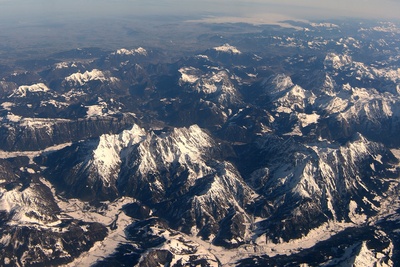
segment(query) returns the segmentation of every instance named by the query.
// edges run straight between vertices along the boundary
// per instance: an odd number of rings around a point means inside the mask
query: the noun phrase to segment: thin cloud
[[[254,14],[267,14],[272,13],[290,17],[305,18],[328,19],[342,17],[351,17],[400,19],[400,5],[399,1],[389,0],[337,0],[333,1],[315,0],[304,0],[300,1],[296,0],[247,0],[243,1],[235,0],[206,0],[202,1],[194,0],[149,0],[145,1],[141,0],[72,0],[68,1],[62,0],[17,0],[13,1],[9,0],[0,0],[0,20],[10,19],[13,20],[23,17],[41,17],[46,16],[51,17],[62,16],[60,17],[93,16],[138,15],[177,15],[198,16],[210,14],[228,16],[250,17]]]

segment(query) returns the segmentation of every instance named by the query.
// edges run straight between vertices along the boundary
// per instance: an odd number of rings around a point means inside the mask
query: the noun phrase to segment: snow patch
[[[76,63],[74,62],[58,62],[60,63],[56,63],[55,66],[56,69],[63,69],[73,67],[77,67]]]
[[[354,262],[352,266],[357,267],[364,267],[371,266],[371,267],[375,266],[386,267],[393,266],[393,262],[389,259],[388,260],[387,256],[381,253],[370,250],[367,246],[367,242],[363,241],[360,252],[358,254],[355,258]]]
[[[22,119],[22,117],[9,112],[6,117],[8,121],[13,122],[20,122]]]
[[[224,45],[212,48],[215,50],[219,52],[222,52],[234,54],[241,54],[241,51],[240,51],[235,47],[228,44],[224,44]]]
[[[167,250],[174,254],[173,260],[170,265],[171,266],[179,262],[184,265],[190,264],[193,256],[197,258],[206,259],[209,264],[206,266],[215,267],[221,266],[218,264],[218,260],[209,248],[194,241],[191,237],[184,234],[165,229],[158,226],[154,226],[150,229],[155,233],[162,233],[161,235],[168,241],[164,243],[159,247],[155,250]]]
[[[311,26],[314,27],[332,28],[340,28],[339,26],[333,23],[323,22],[325,23],[310,23]]]
[[[15,106],[15,103],[9,102],[3,102],[1,105],[2,108],[9,111],[11,110],[11,108]]]
[[[347,99],[343,99],[338,97],[334,97],[328,104],[325,108],[326,111],[331,114],[335,113],[339,113],[345,111],[349,104],[349,102]]]
[[[87,117],[100,116],[104,115],[103,112],[104,107],[101,105],[92,105],[90,106],[86,106],[87,110],[88,109],[86,114]]]
[[[360,224],[365,223],[367,219],[367,217],[365,214],[361,214],[358,212],[357,211],[358,207],[357,203],[353,200],[351,200],[349,204],[349,217],[352,222],[359,225]]]
[[[396,158],[400,160],[400,149],[391,149],[391,151]]]
[[[146,49],[142,48],[144,47],[140,47],[136,49],[133,49],[129,50],[124,48],[119,49],[115,52],[112,54],[123,55],[134,55],[138,54],[141,55],[146,56],[148,55]]]
[[[26,97],[28,93],[35,93],[44,92],[48,92],[51,90],[43,83],[38,83],[29,86],[27,85],[19,86],[18,89],[15,90],[13,94],[10,95],[10,97],[16,96],[17,97]]]
[[[278,74],[278,75],[270,77],[266,79],[262,82],[262,85],[267,86],[265,85],[271,84],[273,88],[272,89],[270,93],[276,93],[281,92],[290,88],[294,86],[294,84],[292,80],[289,75],[283,74]]]
[[[333,53],[328,53],[325,58],[324,63],[325,67],[331,67],[335,69],[339,69],[345,66],[347,66],[351,64],[352,63],[352,59],[350,56],[346,55],[340,55]]]
[[[195,57],[199,58],[204,59],[206,60],[209,60],[209,57],[206,55],[205,55],[200,54]]]
[[[307,127],[308,125],[317,123],[320,117],[321,116],[315,113],[311,114],[299,113],[298,116],[297,116],[301,123],[302,128],[303,127]]]
[[[198,69],[191,67],[187,67],[185,68],[180,68],[179,71],[181,74],[181,76],[180,81],[186,83],[194,84],[195,83],[199,80],[200,77],[196,74],[200,71]]]
[[[40,106],[40,107],[44,107],[48,105],[51,105],[57,108],[59,108],[68,107],[69,105],[69,104],[65,102],[61,102],[54,99],[52,99],[45,101],[41,101]]]
[[[81,86],[90,81],[94,81],[97,80],[102,82],[109,81],[114,82],[118,80],[117,78],[113,77],[107,77],[107,75],[103,72],[97,69],[93,69],[92,71],[87,71],[84,73],[75,73],[65,78],[66,81],[72,84]]]
[[[46,207],[45,208],[46,203],[43,203],[43,200],[36,189],[31,186],[27,188],[22,191],[18,188],[8,191],[4,189],[0,188],[0,209],[7,212],[7,213],[11,214],[12,218],[8,223],[9,225],[15,224],[19,225],[24,224],[42,224],[48,222],[54,221],[54,217],[53,217],[45,211]],[[32,216],[37,215],[39,216]]]
[[[76,199],[72,199],[67,202],[59,200],[58,204],[63,211],[66,211],[63,216],[71,217],[75,219],[91,222],[97,222],[105,225],[109,225],[114,222],[117,227],[115,230],[109,229],[108,235],[104,240],[96,242],[90,250],[81,254],[81,255],[72,262],[66,265],[67,267],[91,266],[99,260],[107,256],[112,254],[121,243],[126,243],[127,239],[124,231],[126,227],[132,223],[133,219],[125,215],[121,209],[123,205],[135,202],[135,199],[124,197],[112,203],[105,202],[107,208],[100,211],[94,210],[96,209],[87,210],[87,204]]]

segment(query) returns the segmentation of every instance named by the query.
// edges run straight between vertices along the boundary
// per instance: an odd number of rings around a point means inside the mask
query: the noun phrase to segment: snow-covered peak
[[[200,153],[204,148],[208,148],[212,146],[212,141],[211,137],[207,134],[197,125],[193,125],[188,128],[175,128],[170,136],[171,141],[175,142],[175,145],[179,148],[181,155],[188,156],[193,159],[199,158]]]
[[[11,96],[24,97],[26,97],[28,92],[30,93],[34,93],[47,92],[51,90],[43,83],[36,83],[38,84],[28,85],[19,86],[14,92]]]
[[[223,92],[228,92],[232,91],[232,89],[233,85],[231,83],[229,79],[228,73],[225,71],[220,71],[216,73],[214,73],[214,72],[209,75],[202,77],[202,78],[198,87],[197,85],[197,90],[203,92],[207,94],[210,94],[218,91],[219,90]],[[221,84],[221,86],[218,85]]]
[[[115,52],[112,54],[123,55],[137,55],[135,54],[146,56],[148,55],[146,49],[140,47],[136,49],[133,49],[129,50],[124,48],[119,49]]]
[[[328,53],[325,58],[324,63],[325,67],[331,67],[329,68],[339,69],[352,63],[352,59],[351,56],[347,55],[339,55],[335,53]]]
[[[12,219],[15,223],[22,224],[26,223],[28,224],[32,223],[39,224],[54,221],[57,219],[51,211],[53,203],[48,199],[44,195],[44,191],[43,186],[39,183],[27,188],[23,190],[20,188],[13,189],[8,191],[3,188],[0,188],[0,209],[12,215]]]
[[[145,131],[137,125],[134,125],[130,130],[126,130],[121,133],[117,135],[107,134],[101,136],[97,147],[93,152],[93,158],[91,163],[95,166],[98,173],[107,184],[109,184],[111,179],[116,179],[116,177],[111,177],[113,173],[117,174],[117,170],[121,162],[121,158],[120,154],[122,150],[127,147],[138,143],[144,139],[146,135]]]
[[[325,78],[323,84],[320,91],[329,96],[334,96],[335,94],[334,90],[336,85],[334,79],[327,74],[326,73]]]
[[[393,252],[393,245],[391,241],[389,245],[386,249],[385,249],[387,254],[376,252],[374,249],[369,248],[367,242],[363,241],[358,253],[354,256],[354,263],[352,263],[352,266],[356,267],[373,266],[380,266],[385,267],[394,266],[393,260],[389,259],[388,259],[386,255],[394,253]]]
[[[320,23],[311,23],[309,24],[313,27],[330,28],[340,28],[339,26],[333,23],[326,22],[322,22]]]
[[[270,92],[268,93],[276,93],[284,91],[294,86],[294,84],[292,81],[291,77],[285,74],[277,74],[279,75],[274,75],[267,78],[262,82],[262,85],[269,88],[265,88]]]
[[[274,101],[274,105],[277,107],[276,110],[278,112],[291,113],[296,110],[304,111],[307,106],[314,103],[316,97],[311,91],[307,91],[298,85],[295,85],[282,96]]]
[[[391,22],[380,22],[378,26],[372,27],[371,30],[378,32],[394,33],[398,34],[400,31],[400,29],[395,23]]]
[[[240,51],[235,47],[228,44],[224,44],[224,45],[212,48],[215,50],[219,52],[223,52],[233,54],[241,54],[241,51]]]
[[[68,68],[77,67],[77,64],[74,62],[60,62],[58,63],[57,63],[54,65],[56,69],[61,69]]]
[[[198,76],[200,72],[200,70],[196,68],[190,67],[183,67],[185,68],[180,68],[179,71],[181,74],[180,82],[183,83],[192,83],[190,84],[196,83],[199,79],[200,77]]]
[[[135,124],[130,130],[126,130],[121,133],[116,135],[108,134],[102,135],[97,146],[93,151],[92,155],[88,162],[90,168],[96,172],[106,186],[113,185],[118,177],[118,173],[122,162],[126,157],[130,157],[129,153],[137,149],[138,156],[134,160],[138,167],[138,172],[144,176],[155,171],[159,168],[178,162],[182,165],[191,166],[194,164],[203,165],[201,157],[204,149],[212,146],[212,138],[208,135],[196,125],[186,128],[178,128],[167,134],[163,134],[159,136],[153,133],[149,133]],[[206,172],[207,167],[204,166],[199,169],[190,171],[191,176],[196,176],[200,173]]]
[[[192,67],[187,67],[179,69],[179,71],[181,74],[180,83],[181,85],[186,84],[188,89],[195,92],[203,94],[215,98],[215,100],[222,104],[231,103],[238,103],[241,101],[238,95],[239,94],[232,80],[236,78],[227,70],[215,70],[208,72],[204,73],[200,70],[196,68]]]
[[[370,90],[363,88],[352,88],[351,92],[351,96],[348,100],[352,103],[342,114],[343,118],[347,120],[356,119],[362,117],[367,118],[372,122],[377,122],[383,119],[386,119],[396,113],[397,114],[400,110],[396,104],[399,100],[399,98],[386,94],[382,94],[374,90]],[[346,100],[344,95],[343,100]]]
[[[75,73],[65,78],[66,81],[74,85],[81,85],[81,86],[90,81],[98,80],[103,82],[108,80],[113,82],[117,80],[117,78],[113,77],[108,77],[104,72],[97,69],[93,69],[92,71],[87,71],[83,73]]]
[[[143,173],[151,172],[159,165],[167,165],[176,162],[180,162],[180,164],[191,165],[195,162],[201,162],[201,156],[205,148],[213,147],[212,138],[208,135],[196,125],[194,125],[188,128],[176,128],[170,133],[164,136],[150,135],[148,135],[147,140],[140,145],[139,150],[142,156],[139,170]]]

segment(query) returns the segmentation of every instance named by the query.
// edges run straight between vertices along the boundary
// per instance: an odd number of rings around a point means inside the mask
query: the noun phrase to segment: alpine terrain
[[[221,24],[191,37],[200,45],[188,49],[166,45],[142,46],[131,44],[116,49],[80,48],[13,60],[1,60],[0,71],[0,266],[171,266],[400,266],[400,23],[343,20],[326,22],[288,22],[292,27]]]

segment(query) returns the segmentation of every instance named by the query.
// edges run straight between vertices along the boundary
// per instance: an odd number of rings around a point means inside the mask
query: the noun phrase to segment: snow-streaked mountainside
[[[235,54],[241,54],[241,50],[240,52],[236,47],[232,46],[227,43],[221,46],[215,47],[213,48],[215,51],[228,53]]]
[[[65,78],[66,82],[73,86],[81,86],[89,82],[90,81],[103,81],[101,82],[108,81],[113,82],[117,81],[117,78],[113,77],[107,77],[107,74],[97,69],[93,69],[92,71],[87,71],[83,73],[75,73]]]
[[[212,69],[203,74],[201,70],[191,67],[178,69],[181,74],[179,81],[182,86],[188,86],[188,90],[204,95],[206,99],[210,98],[221,104],[225,106],[240,103],[240,94],[235,87],[238,78],[230,74],[228,70]]]
[[[47,92],[51,90],[43,83],[40,83],[29,86],[25,85],[23,86],[19,86],[17,90],[10,96],[14,96],[25,97],[30,93],[32,93]]]
[[[139,47],[139,48],[129,50],[124,48],[119,49],[113,54],[120,55],[133,55],[137,54],[145,56],[147,55],[147,51],[143,47]]]
[[[50,55],[48,60],[18,61],[8,68],[0,65],[0,266],[337,266],[399,266],[400,258],[400,186],[400,86],[399,27],[394,24],[368,22],[325,21],[312,23],[294,22],[296,28],[222,24],[196,38],[208,47],[184,53],[179,40],[164,43],[166,49],[143,47],[105,51],[93,48],[77,49]],[[225,34],[213,34],[226,27]]]

